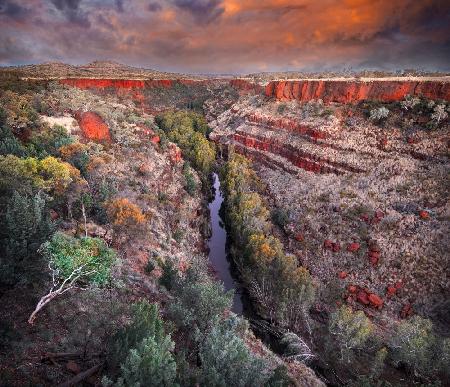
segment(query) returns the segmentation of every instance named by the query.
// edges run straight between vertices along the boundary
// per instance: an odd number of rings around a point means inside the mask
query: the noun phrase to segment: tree
[[[54,229],[54,223],[49,219],[47,204],[48,196],[41,192],[39,192],[34,195],[24,194],[14,191],[7,205],[5,220],[5,228],[2,232],[3,245],[5,249],[2,254],[1,261],[1,271],[0,280],[4,283],[15,283],[20,277],[24,279],[28,273],[34,269],[38,261],[39,255],[36,253],[39,247],[52,233]]]
[[[120,386],[175,386],[176,370],[176,364],[172,353],[174,345],[169,335],[165,334],[163,321],[160,317],[158,306],[154,304],[149,304],[146,300],[133,304],[131,324],[121,328],[112,341],[112,349],[108,357],[108,364],[110,369],[114,370],[120,367],[120,376],[114,386]],[[113,384],[110,379],[104,377],[102,383],[105,387]]]
[[[363,348],[364,346],[373,334],[374,329],[372,324],[362,311],[354,312],[349,306],[342,306],[334,312],[331,315],[328,328],[330,333],[337,343],[340,353],[340,360],[347,363],[350,363],[352,359],[352,353],[354,350]]]
[[[52,286],[48,293],[41,298],[28,320],[29,324],[33,324],[37,314],[43,307],[56,297],[76,288],[81,289],[91,285],[98,286],[103,286],[108,284],[111,273],[111,269],[116,257],[116,253],[105,245],[104,241],[100,239],[87,237],[83,238],[75,238],[62,233],[56,233],[51,240],[43,244],[40,250],[44,257],[48,260],[48,264],[52,277]]]
[[[209,330],[214,320],[223,315],[224,311],[231,307],[232,299],[233,295],[232,291],[225,292],[222,284],[212,280],[207,274],[206,270],[199,261],[195,261],[187,270],[183,277],[178,277],[173,286],[172,293],[175,298],[168,308],[168,313],[178,327],[188,332],[190,336],[199,334],[205,335]]]
[[[176,375],[176,363],[172,354],[175,345],[169,336],[165,336],[161,341],[156,341],[154,337],[148,336],[139,343],[136,348],[131,349],[125,361],[121,366],[121,376],[113,386],[139,386],[158,387],[162,386],[173,387],[178,386],[175,382]],[[112,384],[103,382],[104,387]]]
[[[50,155],[55,156],[59,156],[59,148],[73,143],[74,139],[63,126],[56,125],[51,128],[46,128],[42,130],[33,132],[29,139],[27,144],[28,152],[32,155],[41,158],[46,157]]]
[[[3,126],[0,122],[0,155],[6,155],[11,154],[20,157],[26,156],[27,152],[26,150],[20,142],[13,134],[10,128],[6,126]]]
[[[206,137],[209,131],[205,119],[197,113],[182,111],[178,112],[168,112],[156,117],[156,121],[159,127],[166,133],[169,140],[176,143],[182,150],[184,157],[191,161],[194,168],[204,176],[208,176],[215,161],[215,145],[208,141]]]
[[[119,199],[114,199],[108,202],[106,206],[108,215],[112,221],[114,228],[118,231],[125,231],[132,232],[137,230],[146,222],[146,217],[138,206],[125,198],[117,198]]]
[[[20,192],[29,192],[39,190],[43,190],[47,192],[54,192],[60,194],[68,187],[75,177],[77,170],[67,163],[59,161],[55,158],[50,156],[40,160],[31,157],[25,158],[20,158],[13,155],[0,156],[0,191],[9,192],[16,190]]]
[[[234,386],[239,387],[262,386],[269,379],[269,375],[264,371],[268,368],[264,361],[251,355],[245,344],[235,331],[236,319],[231,318],[220,323],[215,323],[203,342],[200,346],[200,350],[199,355],[201,363],[201,368],[200,385],[215,387],[219,387]]]
[[[440,123],[446,119],[447,119],[448,115],[445,104],[439,104],[434,107],[434,110],[431,116],[432,120],[432,121],[436,127],[438,127]]]
[[[85,145],[78,142],[74,142],[76,143],[72,143],[65,145],[61,146],[58,151],[64,161],[68,162],[78,169],[82,173],[83,177],[87,175],[87,167],[90,160],[88,152],[88,147]]]
[[[369,119],[372,121],[380,123],[386,120],[390,113],[388,109],[384,107],[380,107],[371,110],[370,113]]]
[[[396,364],[403,363],[416,373],[424,375],[432,374],[437,365],[438,356],[437,339],[433,331],[433,325],[431,321],[417,315],[408,320],[404,320],[397,325],[395,332],[391,339],[390,346],[392,350],[391,355]]]
[[[314,358],[314,355],[309,347],[303,339],[302,339],[296,334],[292,332],[287,332],[281,337],[280,343],[284,348],[284,356],[293,359],[303,362],[306,362]]]

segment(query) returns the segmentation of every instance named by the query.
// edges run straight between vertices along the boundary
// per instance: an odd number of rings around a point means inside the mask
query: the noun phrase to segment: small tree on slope
[[[41,248],[41,252],[48,260],[48,266],[51,272],[52,278],[52,286],[49,292],[40,299],[35,309],[30,316],[28,320],[30,324],[34,323],[37,313],[46,305],[56,297],[65,293],[72,289],[76,288],[83,289],[90,285],[94,285],[101,286],[107,284],[110,278],[110,273],[111,267],[115,259],[115,252],[106,246],[104,242],[100,239],[87,237],[78,239],[61,233],[56,233],[51,240],[43,244]]]

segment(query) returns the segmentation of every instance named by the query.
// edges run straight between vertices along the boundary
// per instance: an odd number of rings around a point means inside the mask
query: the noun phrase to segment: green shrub
[[[50,155],[53,156],[59,156],[59,147],[66,146],[74,142],[74,138],[68,134],[67,130],[63,126],[56,125],[51,128],[33,132],[27,143],[28,151],[30,155],[40,158],[44,158]]]
[[[1,231],[2,247],[0,262],[1,261],[0,282],[12,284],[20,280],[27,280],[29,275],[33,273],[40,265],[41,260],[37,251],[40,245],[47,240],[54,230],[54,225],[51,221],[48,214],[47,200],[47,196],[41,192],[34,195],[26,194],[22,194],[14,191],[12,196],[8,202],[4,222],[4,227]]]
[[[194,177],[193,173],[191,171],[190,165],[188,161],[186,161],[183,166],[183,175],[185,179],[185,184],[184,188],[185,188],[189,195],[194,196],[197,190],[197,184]]]
[[[50,241],[43,244],[41,248],[41,253],[49,259],[50,266],[56,270],[59,277],[63,279],[67,278],[76,270],[83,274],[80,278],[80,284],[93,284],[97,286],[102,286],[108,284],[111,276],[111,268],[116,258],[115,251],[106,246],[105,242],[98,238],[85,237],[83,238],[77,238],[58,232],[53,237]]]
[[[163,286],[168,290],[170,291],[172,288],[178,276],[178,271],[175,267],[172,261],[168,259],[167,259],[162,263],[161,264],[162,274],[160,278],[159,279],[159,284]]]
[[[290,217],[289,212],[288,210],[281,208],[277,208],[272,211],[272,219],[275,224],[282,228],[284,228],[289,222]]]
[[[108,358],[108,365],[114,369],[124,362],[130,349],[135,348],[145,337],[149,336],[157,338],[158,340],[164,336],[164,325],[159,316],[158,305],[147,303],[149,302],[145,300],[132,305],[131,316],[131,323],[120,329],[114,336],[111,341],[111,349]]]
[[[149,258],[146,265],[144,269],[146,274],[148,274],[152,273],[156,266],[152,259]]]
[[[9,127],[0,125],[0,155],[6,155],[11,154],[20,157],[25,157],[27,154],[27,150],[13,134]]]
[[[435,371],[438,364],[436,360],[440,358],[437,338],[433,331],[433,325],[431,321],[416,315],[409,320],[405,320],[398,324],[395,333],[391,338],[390,344],[391,350],[391,357],[395,364],[403,363],[411,370],[419,374],[426,375],[432,375]]]
[[[238,387],[263,386],[268,379],[270,375],[266,372],[267,366],[264,361],[251,355],[243,340],[238,335],[234,329],[234,321],[231,319],[223,322],[214,324],[201,345],[199,355],[201,363],[201,368],[200,385],[209,386],[234,386]]]
[[[350,363],[353,358],[353,351],[355,350],[364,348],[370,338],[372,337],[374,328],[367,316],[361,311],[353,312],[351,308],[347,306],[342,306],[331,314],[328,328],[331,335],[335,340],[340,352],[340,361]]]
[[[156,117],[156,121],[158,125],[166,134],[169,140],[176,143],[182,150],[184,157],[191,161],[195,169],[205,176],[209,175],[215,160],[215,148],[213,144],[208,141],[206,137],[209,131],[208,127],[204,118],[200,114],[192,112],[181,111],[177,112],[168,112]]]
[[[184,277],[178,277],[172,289],[172,293],[176,299],[169,306],[168,311],[169,315],[178,327],[193,335],[197,331],[204,335],[208,332],[212,324],[218,317],[222,316],[225,310],[231,308],[232,296],[232,292],[225,292],[222,284],[212,280],[206,275],[204,269],[195,264],[188,268]]]
[[[157,305],[142,301],[134,306],[132,323],[118,332],[113,341],[114,345],[109,358],[109,364],[114,368],[120,365],[120,375],[115,384],[105,376],[102,381],[103,386],[165,386],[169,387],[176,386],[175,380],[176,376],[176,363],[173,354],[174,344],[169,335],[165,335],[163,322],[160,317]]]

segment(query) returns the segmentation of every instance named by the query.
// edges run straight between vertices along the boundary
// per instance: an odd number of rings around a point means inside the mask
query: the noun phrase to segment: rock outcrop
[[[422,96],[433,100],[440,99],[450,101],[450,82],[445,81],[388,80],[361,81],[355,80],[299,80],[297,81],[272,81],[268,83],[265,89],[265,95],[281,101],[297,100],[303,102],[321,99],[326,103],[334,102],[343,103],[353,103],[364,100],[376,100],[385,102],[398,101],[404,99],[406,95]]]
[[[101,117],[97,113],[93,112],[85,112],[83,113],[76,113],[75,116],[78,122],[82,132],[83,136],[87,139],[99,142],[110,142],[111,140],[110,132],[108,127]]]

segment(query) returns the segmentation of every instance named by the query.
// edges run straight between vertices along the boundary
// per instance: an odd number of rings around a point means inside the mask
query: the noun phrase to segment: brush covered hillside
[[[374,386],[447,385],[450,375],[449,209],[448,205],[450,84],[445,77],[404,79],[332,79],[296,80],[192,77],[131,68],[111,63],[96,62],[85,66],[54,64],[1,69],[0,74],[0,315],[0,385],[168,386]],[[211,234],[208,204],[212,196],[212,173],[219,174],[224,203],[220,211],[228,236],[227,243],[233,275],[242,289],[244,313],[237,316],[232,310],[232,292],[226,291],[208,260],[207,241]]]

